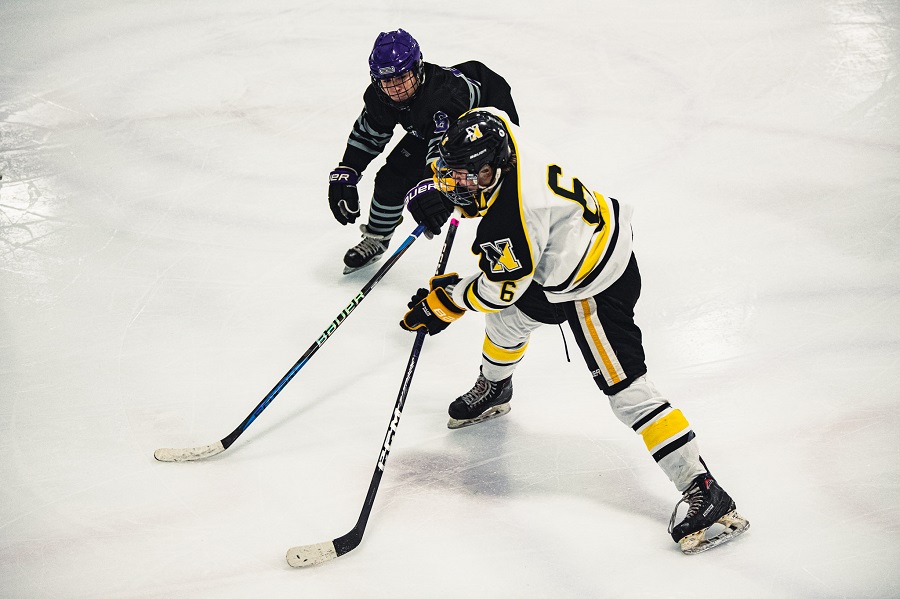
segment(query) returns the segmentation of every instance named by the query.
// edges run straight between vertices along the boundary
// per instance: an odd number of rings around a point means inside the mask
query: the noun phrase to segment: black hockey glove
[[[361,177],[354,169],[344,166],[339,166],[330,173],[328,196],[330,208],[336,220],[343,225],[355,222],[360,213],[358,192],[356,186]]]
[[[465,313],[465,309],[461,308],[454,303],[447,289],[460,282],[460,277],[455,273],[449,273],[444,275],[433,277],[430,282],[431,291],[422,287],[414,294],[408,304],[409,310],[400,323],[401,327],[409,331],[415,331],[424,327],[431,336],[439,333]]]
[[[436,189],[433,179],[424,179],[408,191],[404,199],[408,209],[418,224],[424,224],[426,227],[425,236],[430,239],[441,233],[441,226],[448,220],[455,206]]]

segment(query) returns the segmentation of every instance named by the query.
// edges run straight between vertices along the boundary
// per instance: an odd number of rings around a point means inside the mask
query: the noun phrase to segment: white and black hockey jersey
[[[461,307],[478,312],[495,312],[512,305],[533,281],[541,285],[550,303],[588,298],[607,288],[623,274],[632,253],[631,207],[594,191],[562,166],[539,155],[501,110],[485,109],[502,118],[508,128],[515,157],[515,168],[505,174],[489,196],[480,198],[478,215],[481,219],[471,251],[479,257],[480,272],[464,277],[453,289],[453,300]]]

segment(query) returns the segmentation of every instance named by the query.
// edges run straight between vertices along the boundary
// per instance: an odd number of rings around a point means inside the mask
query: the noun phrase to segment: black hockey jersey
[[[373,82],[364,92],[364,108],[353,126],[341,163],[361,173],[384,149],[392,138],[395,127],[399,124],[408,133],[428,143],[426,165],[437,158],[437,142],[461,114],[475,107],[493,106],[505,111],[513,123],[518,124],[518,117],[507,81],[478,61],[469,61],[450,67],[442,67],[428,62],[424,63],[425,80],[411,102],[401,107],[391,105],[379,98]],[[423,163],[423,176],[430,176],[431,172]]]

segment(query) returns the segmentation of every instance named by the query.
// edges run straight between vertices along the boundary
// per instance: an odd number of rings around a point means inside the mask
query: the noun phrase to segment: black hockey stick
[[[423,328],[418,330],[388,428],[358,521],[350,532],[331,541],[320,543],[293,547],[287,551],[286,558],[290,567],[304,567],[319,564],[336,558],[356,548],[361,542],[382,476],[393,438],[396,432],[408,392],[427,331]],[[452,218],[444,243],[435,275],[443,274],[459,222],[456,218]]]
[[[160,448],[153,453],[157,460],[167,462],[177,462],[198,460],[216,455],[228,449],[234,442],[267,407],[288,383],[357,307],[425,229],[425,225],[419,225],[403,242],[372,278],[364,286],[361,290],[329,325],[296,363],[243,421],[229,435],[217,442],[209,445],[186,448]]]

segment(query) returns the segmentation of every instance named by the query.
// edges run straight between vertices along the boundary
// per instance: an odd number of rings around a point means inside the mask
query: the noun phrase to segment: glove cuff
[[[447,293],[443,287],[438,287],[429,294],[426,298],[426,304],[435,316],[442,321],[449,324],[460,318],[465,313],[465,309],[458,306]]]
[[[329,176],[329,184],[334,185],[356,185],[361,178],[361,175],[356,170],[348,166],[340,165],[333,170],[332,170]]]
[[[404,197],[404,205],[408,206],[410,202],[422,194],[433,191],[435,190],[434,181],[427,179],[420,182],[409,190]]]

